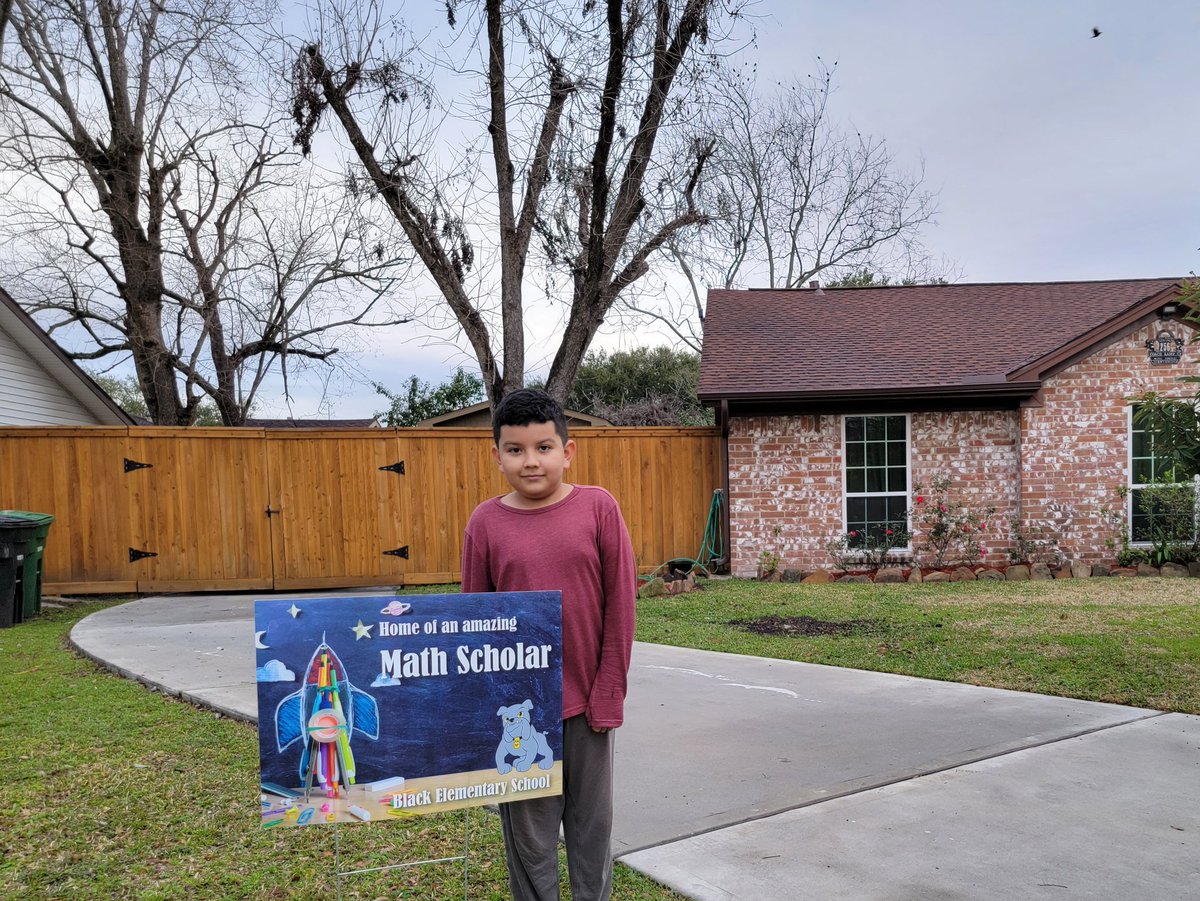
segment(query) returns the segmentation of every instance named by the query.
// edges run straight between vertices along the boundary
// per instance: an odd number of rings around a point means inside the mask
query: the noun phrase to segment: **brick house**
[[[735,575],[753,576],[762,549],[780,554],[780,568],[822,569],[834,564],[824,545],[832,538],[895,521],[913,503],[913,486],[948,476],[952,492],[971,506],[996,508],[982,563],[1005,564],[1013,524],[1029,535],[1053,535],[1066,559],[1110,563],[1130,523],[1136,544],[1145,524],[1134,499],[1155,464],[1152,441],[1133,424],[1131,397],[1148,390],[1183,397],[1195,392],[1177,377],[1195,372],[1200,347],[1187,344],[1193,330],[1181,318],[1178,278],[1145,280],[781,290],[713,290],[708,295],[699,397],[714,407],[725,438],[731,568]],[[1181,353],[1177,363],[1147,344],[1161,338],[1165,349]]]

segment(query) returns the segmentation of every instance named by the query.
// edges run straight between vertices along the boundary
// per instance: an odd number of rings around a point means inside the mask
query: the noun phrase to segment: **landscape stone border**
[[[1042,563],[992,566],[928,568],[884,567],[873,574],[865,571],[851,571],[841,575],[829,570],[806,571],[791,569],[766,574],[761,581],[797,582],[804,584],[851,583],[882,583],[956,582],[984,580],[999,581],[1044,581],[1100,577],[1152,577],[1175,578],[1200,577],[1200,560],[1185,566],[1169,562],[1158,567],[1143,563],[1130,567],[1074,561],[1058,565]]]

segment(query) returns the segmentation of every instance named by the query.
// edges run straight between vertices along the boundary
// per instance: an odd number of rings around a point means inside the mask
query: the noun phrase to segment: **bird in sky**
[[[1101,34],[1101,30],[1096,27],[1092,27],[1092,33],[1091,38],[1098,38]]]

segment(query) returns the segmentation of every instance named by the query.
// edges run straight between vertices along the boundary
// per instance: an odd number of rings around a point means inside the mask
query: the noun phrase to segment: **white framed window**
[[[1158,514],[1154,508],[1144,510],[1142,500],[1144,490],[1155,485],[1176,485],[1182,489],[1191,489],[1191,481],[1179,481],[1176,477],[1176,461],[1159,446],[1153,431],[1137,421],[1137,405],[1128,407],[1129,436],[1128,505],[1129,540],[1132,545],[1148,546],[1152,543]]]
[[[844,415],[843,420],[843,448],[844,524],[851,548],[861,546],[869,535],[883,541],[887,529],[897,532],[908,530],[906,514],[909,507],[910,479],[909,416],[905,414],[883,415]]]

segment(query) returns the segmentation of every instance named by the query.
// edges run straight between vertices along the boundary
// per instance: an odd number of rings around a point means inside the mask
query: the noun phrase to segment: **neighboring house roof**
[[[820,400],[856,396],[869,397],[1028,396],[1056,369],[1153,315],[1178,294],[1181,278],[1112,281],[972,284],[825,289],[709,291],[698,394],[703,401]]]
[[[491,428],[491,410],[489,402],[485,401],[418,422],[417,427],[472,427]],[[610,426],[611,422],[599,417],[568,409],[564,411],[569,427]]]
[[[26,360],[36,364],[36,370],[23,363],[22,373],[32,373],[31,378],[44,378],[60,388],[81,408],[92,421],[77,423],[124,426],[135,425],[135,420],[101,389],[4,290],[0,288],[0,332],[7,336]],[[33,421],[27,424],[71,424],[71,416],[42,417],[29,389],[19,389],[14,374],[5,372],[0,380],[0,390],[9,391],[23,390],[27,398],[9,397],[6,406],[22,406],[29,402],[27,408]]]
[[[352,429],[379,428],[379,422],[377,417],[362,419],[300,419],[284,418],[280,419],[266,418],[247,418],[244,424],[248,427],[275,429],[293,428],[298,429]]]

